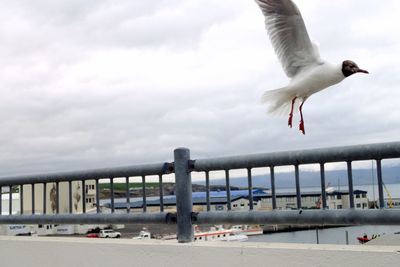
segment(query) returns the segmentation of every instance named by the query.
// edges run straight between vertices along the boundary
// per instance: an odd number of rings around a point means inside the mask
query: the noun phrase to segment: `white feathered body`
[[[293,77],[289,85],[285,87],[274,90],[266,91],[261,100],[269,106],[267,111],[270,113],[280,115],[287,115],[290,109],[292,100],[296,97],[300,100],[304,100],[313,94],[342,81],[345,77],[341,70],[341,65],[334,65],[325,61],[324,63],[317,65],[313,65],[303,69],[300,73]]]

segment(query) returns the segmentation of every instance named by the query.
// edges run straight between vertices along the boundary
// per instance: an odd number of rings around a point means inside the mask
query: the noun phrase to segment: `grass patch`
[[[113,186],[114,191],[125,191],[126,189],[126,183],[114,183]],[[110,190],[111,188],[110,183],[99,183],[99,189],[102,190]],[[150,188],[159,188],[159,183],[157,182],[150,182],[145,184],[145,187],[149,189]],[[142,189],[142,183],[138,183],[129,183],[129,189]]]

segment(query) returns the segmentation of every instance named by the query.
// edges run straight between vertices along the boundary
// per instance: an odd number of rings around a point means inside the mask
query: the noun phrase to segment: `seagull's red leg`
[[[303,120],[302,108],[305,101],[305,99],[304,99],[301,104],[299,108],[301,120],[300,119],[299,129],[305,136],[304,118]]]
[[[291,129],[292,127],[293,111],[295,102],[297,98],[298,97],[294,97],[292,100],[291,105],[291,110],[289,115],[288,124],[288,125]]]

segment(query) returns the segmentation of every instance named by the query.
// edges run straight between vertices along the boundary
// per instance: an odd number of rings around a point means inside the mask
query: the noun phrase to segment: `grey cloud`
[[[263,91],[283,86],[288,82],[270,46],[264,27],[261,13],[253,1],[176,1],[87,1],[83,4],[77,1],[43,1],[37,5],[28,1],[13,2],[1,8],[4,15],[0,29],[0,70],[0,121],[0,174],[14,174],[99,167],[171,160],[173,149],[180,146],[190,147],[193,157],[200,157],[287,150],[327,146],[392,141],[396,140],[399,130],[399,111],[396,99],[400,97],[398,72],[399,32],[395,1],[387,1],[385,6],[373,1],[340,1],[336,3],[317,1],[297,2],[305,15],[311,36],[319,42],[322,55],[332,61],[350,57],[372,72],[369,76],[352,77],[341,84],[311,97],[304,108],[307,135],[303,136],[296,130],[298,117],[293,129],[287,129],[287,117],[272,117],[267,115],[259,99]],[[385,26],[368,34],[368,28],[379,19]],[[7,15],[5,10],[13,10],[13,15]]]

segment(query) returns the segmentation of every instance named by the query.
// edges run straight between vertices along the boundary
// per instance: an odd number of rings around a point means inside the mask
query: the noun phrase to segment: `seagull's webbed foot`
[[[292,128],[292,124],[293,114],[291,113],[289,114],[288,125],[291,129]]]
[[[305,121],[301,120],[299,125],[299,129],[303,134],[304,135],[305,135],[305,131],[304,122]]]

